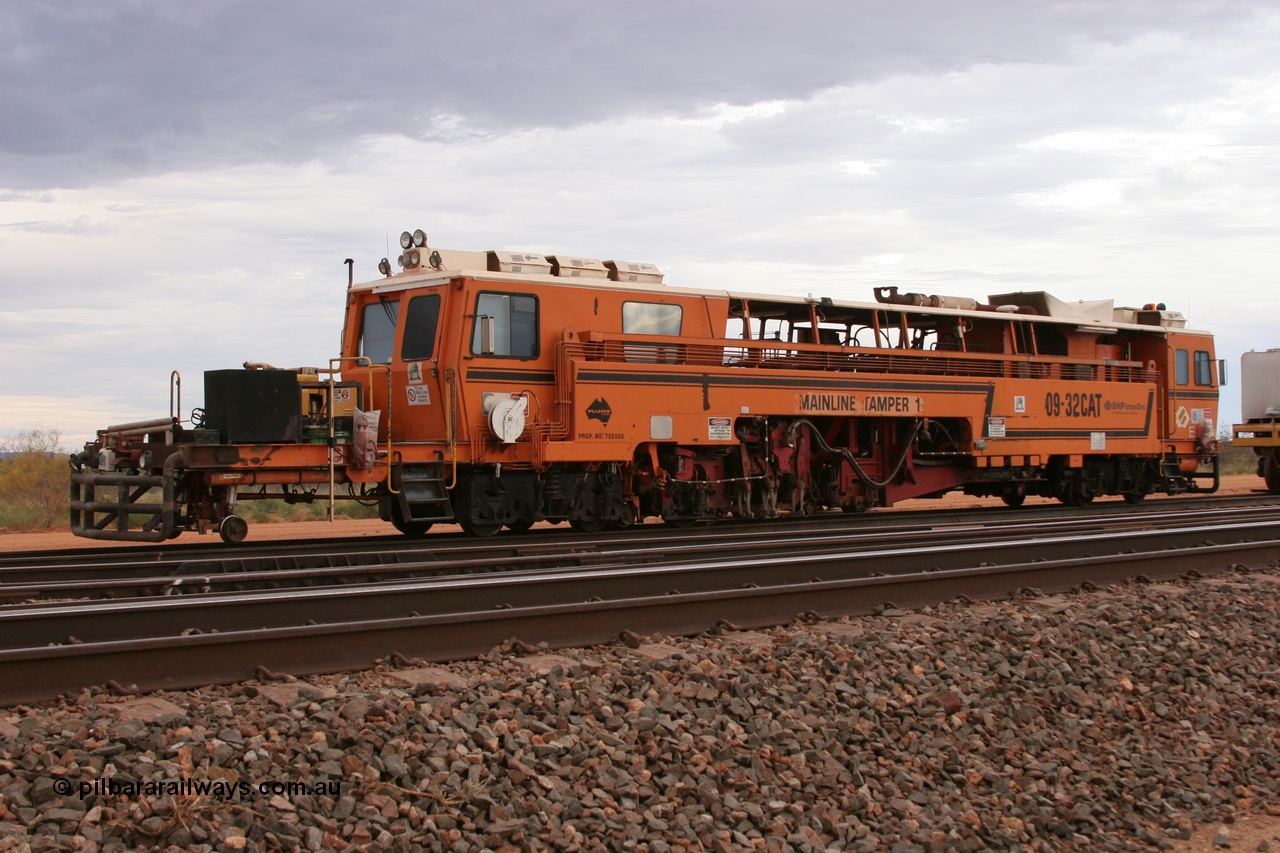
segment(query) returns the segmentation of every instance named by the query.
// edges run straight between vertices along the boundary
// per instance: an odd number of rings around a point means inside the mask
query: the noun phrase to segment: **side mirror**
[[[1227,361],[1221,359],[1217,361],[1218,387],[1225,387],[1228,383]]]

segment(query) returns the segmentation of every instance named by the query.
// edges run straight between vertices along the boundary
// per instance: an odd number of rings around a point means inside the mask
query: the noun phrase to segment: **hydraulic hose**
[[[861,466],[851,452],[845,448],[834,448],[829,446],[816,426],[809,419],[798,419],[792,423],[787,432],[787,446],[793,446],[796,433],[801,426],[808,427],[812,437],[823,452],[841,455],[848,461],[861,483],[870,488],[883,488],[892,482],[902,470],[922,423],[921,419],[916,419],[913,423],[910,436],[903,443],[902,449],[887,478],[882,481],[873,480]]]

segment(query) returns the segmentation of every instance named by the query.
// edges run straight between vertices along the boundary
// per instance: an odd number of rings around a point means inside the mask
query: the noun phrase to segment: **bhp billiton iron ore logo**
[[[603,397],[599,397],[588,406],[586,410],[586,416],[588,420],[593,419],[607,425],[612,415],[611,407]]]

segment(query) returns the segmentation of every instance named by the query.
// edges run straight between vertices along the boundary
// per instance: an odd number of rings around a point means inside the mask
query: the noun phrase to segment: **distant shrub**
[[[317,494],[311,503],[289,503],[281,499],[255,500],[239,500],[235,511],[251,523],[262,523],[323,520],[327,519],[328,499],[326,494]],[[378,517],[377,506],[365,506],[352,501],[340,500],[335,502],[335,516],[358,519]]]
[[[45,529],[61,524],[67,524],[69,505],[69,467],[67,459],[60,446],[61,434],[57,429],[38,426],[30,430],[21,432],[14,438],[0,439],[0,529]]]
[[[1256,474],[1258,458],[1251,447],[1234,447],[1228,438],[1219,442],[1220,466],[1220,471],[1223,475],[1234,474]]]

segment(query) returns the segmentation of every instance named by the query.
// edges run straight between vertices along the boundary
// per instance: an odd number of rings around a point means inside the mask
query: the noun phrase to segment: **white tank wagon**
[[[1242,404],[1242,423],[1233,426],[1233,446],[1252,447],[1258,458],[1258,475],[1264,478],[1269,492],[1280,495],[1280,347],[1264,351],[1243,353],[1241,360]]]

